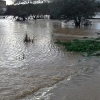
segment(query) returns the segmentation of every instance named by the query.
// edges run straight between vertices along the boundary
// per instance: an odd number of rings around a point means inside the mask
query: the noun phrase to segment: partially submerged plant
[[[26,34],[24,40],[24,42],[32,42],[33,44],[33,39],[29,39],[31,38],[27,36],[29,35]]]

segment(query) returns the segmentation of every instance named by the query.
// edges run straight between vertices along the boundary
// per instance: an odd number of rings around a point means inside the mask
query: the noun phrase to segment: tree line
[[[36,4],[34,4],[30,1],[29,1],[25,4],[21,4],[21,3],[17,5],[11,5],[7,6],[7,10],[6,14],[8,15],[19,16],[23,18],[24,20],[25,18],[26,17],[30,15],[45,15],[47,14],[51,16],[51,19],[66,19],[68,20],[73,19],[76,26],[79,26],[83,18],[84,19],[91,18],[91,17],[95,15],[95,14],[98,10],[100,5],[100,2],[97,2],[97,0],[51,0],[51,2],[47,3],[47,2]],[[24,0],[19,0],[20,2]]]

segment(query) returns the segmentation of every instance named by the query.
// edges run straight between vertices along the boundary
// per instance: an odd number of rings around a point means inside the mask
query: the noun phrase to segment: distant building
[[[6,1],[0,1],[0,14],[4,14],[4,11],[5,13],[7,9],[6,6]]]

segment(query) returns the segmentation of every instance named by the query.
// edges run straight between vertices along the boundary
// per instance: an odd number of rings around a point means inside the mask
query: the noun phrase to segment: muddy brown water
[[[55,87],[55,84],[57,84],[62,81],[66,79],[69,80],[78,73],[80,72],[81,74],[81,69],[83,74],[84,72],[84,67],[75,66],[80,63],[83,63],[87,58],[79,54],[71,52],[67,52],[63,47],[58,45],[54,43],[59,38],[63,40],[65,39],[69,39],[83,37],[97,37],[100,35],[96,33],[100,31],[100,25],[99,20],[94,20],[92,21],[93,25],[90,27],[82,27],[81,29],[77,29],[72,25],[72,21],[66,24],[60,21],[56,20],[55,21],[51,20],[42,20],[19,22],[8,19],[0,19],[0,100],[51,100],[51,99],[49,98],[44,96],[46,93]],[[26,32],[30,38],[34,40],[33,42],[25,43],[23,42]],[[57,100],[55,99],[52,99],[52,100]],[[56,99],[58,100],[62,100],[60,99]],[[90,68],[91,70],[91,65]]]

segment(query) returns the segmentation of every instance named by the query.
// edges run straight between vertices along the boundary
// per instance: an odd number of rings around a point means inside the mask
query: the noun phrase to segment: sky
[[[13,4],[12,0],[5,0],[7,5]]]

